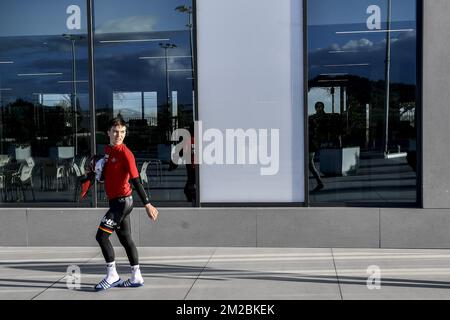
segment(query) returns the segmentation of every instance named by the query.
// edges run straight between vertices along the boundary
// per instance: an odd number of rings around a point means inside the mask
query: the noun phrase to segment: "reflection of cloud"
[[[106,22],[96,29],[96,34],[109,33],[114,33],[137,32],[148,32],[155,31],[155,26],[157,23],[157,18],[150,16],[133,16],[122,19],[111,20]]]
[[[362,38],[347,41],[340,45],[336,41],[325,49],[317,49],[309,53],[310,72],[310,77],[313,78],[318,75],[334,72],[346,73],[375,80],[381,80],[385,78],[384,72],[385,68],[386,42],[385,38],[375,41],[373,38],[372,41]],[[411,32],[404,32],[396,34],[391,39],[391,80],[394,82],[402,82],[412,84],[416,82],[416,31]],[[355,63],[369,63],[369,67],[341,67],[338,72],[336,68],[330,69],[326,65],[338,65],[353,64]],[[330,50],[337,51],[342,51],[342,54],[330,54]]]
[[[370,41],[370,40],[363,38],[359,40],[351,40],[345,44],[342,48],[344,50],[354,50],[366,48],[369,48],[373,46],[373,42]]]

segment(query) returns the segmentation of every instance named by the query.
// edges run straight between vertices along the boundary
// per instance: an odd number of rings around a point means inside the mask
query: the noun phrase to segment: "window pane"
[[[308,1],[308,54],[309,64],[308,85],[310,201],[314,203],[417,203],[416,159],[417,123],[416,89],[416,0],[344,0],[340,1],[326,0]]]
[[[0,2],[0,164],[0,188],[2,205],[20,204],[25,202],[42,203],[52,202],[71,205],[78,200],[78,177],[84,173],[84,165],[90,152],[89,137],[88,77],[86,27],[86,1],[43,1],[6,0]],[[91,201],[87,200],[79,204],[89,206]]]
[[[181,2],[177,0],[158,0],[154,1],[134,0],[125,2],[118,0],[96,0],[94,4],[95,28],[94,32],[97,133],[97,153],[104,154],[104,146],[109,142],[106,132],[107,120],[119,114],[127,121],[129,126],[125,143],[134,153],[144,186],[150,194],[152,199],[160,204],[177,205],[190,205],[195,197],[195,173],[184,165],[175,166],[170,160],[172,147],[178,142],[171,141],[172,132],[178,128],[190,129],[193,124],[193,92],[194,88],[193,63],[193,36],[195,32],[192,24],[193,16],[191,1]],[[99,204],[106,204],[106,198],[100,187]]]

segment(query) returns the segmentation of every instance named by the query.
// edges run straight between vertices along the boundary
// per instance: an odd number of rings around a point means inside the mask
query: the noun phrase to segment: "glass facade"
[[[97,153],[101,154],[105,145],[109,142],[106,133],[107,120],[119,114],[128,122],[129,126],[125,143],[134,153],[142,181],[154,202],[167,204],[173,206],[191,204],[195,198],[191,191],[195,185],[192,175],[184,165],[177,166],[170,161],[172,149],[177,142],[171,140],[172,131],[181,128],[188,129],[193,126],[194,114],[193,22],[192,2],[175,0],[136,0],[124,2],[120,0],[95,0],[94,5],[94,49]],[[106,199],[100,184],[98,203],[106,205]]]
[[[25,202],[73,203],[78,201],[77,179],[84,171],[84,165],[90,153],[89,128],[90,119],[89,114],[86,13],[86,1],[57,1],[47,0],[36,2],[22,0],[0,1],[0,126],[0,179],[1,203],[6,204]],[[89,205],[89,199],[78,205]],[[27,23],[18,23],[19,20]]]
[[[86,172],[90,154],[103,154],[107,142],[107,120],[120,114],[130,125],[124,143],[133,151],[144,186],[157,206],[199,206],[198,200],[206,205],[218,203],[342,204],[377,206],[384,205],[413,206],[418,204],[418,169],[416,145],[420,124],[418,73],[417,7],[420,0],[291,0],[280,3],[273,0],[250,0],[244,4],[237,1],[181,0],[43,0],[39,1],[3,0],[0,4],[0,206],[92,206],[96,199],[99,206],[107,206],[107,200],[101,183],[95,196],[90,192],[88,199],[79,199],[79,178]],[[202,143],[209,160],[199,166],[177,165],[170,160],[176,144],[171,134],[177,129],[186,129],[192,135],[199,134],[196,147]],[[227,130],[244,131],[243,147],[230,145],[231,155],[217,152],[218,136],[228,148]],[[88,28],[87,3],[92,3],[92,35]],[[197,65],[201,92],[196,98]],[[202,122],[203,133],[196,131],[195,120]],[[307,35],[306,48],[302,45],[302,34]],[[302,65],[303,51],[307,56],[307,64]],[[90,70],[94,70],[94,82],[90,83]],[[246,163],[239,161],[239,154],[245,155]],[[264,151],[259,150],[262,141],[266,143]],[[92,49],[88,40],[91,35],[93,40]],[[204,190],[197,190],[199,180]],[[201,59],[195,61],[197,50]],[[193,21],[198,21],[199,33]],[[93,48],[93,60],[88,56]],[[303,107],[303,92],[307,96]],[[200,8],[196,17],[194,7]]]
[[[191,1],[160,0],[156,1],[93,1],[94,31],[94,47],[96,146],[91,147],[91,123],[89,103],[90,96],[87,18],[87,1],[46,0],[37,2],[9,0],[0,2],[0,186],[2,206],[18,206],[22,203],[65,206],[92,206],[92,192],[89,199],[79,200],[79,179],[85,172],[90,153],[103,154],[107,138],[107,120],[119,114],[130,124],[125,143],[135,154],[142,182],[155,203],[174,206],[195,204],[195,174],[170,161],[172,147],[178,141],[171,141],[171,132],[176,129],[192,127],[194,118],[193,13]],[[99,205],[106,205],[106,197],[100,184],[97,196]],[[19,18],[27,23],[16,23]]]
[[[417,203],[417,178],[416,147],[418,127],[417,70],[417,39],[416,0],[346,0],[337,2],[332,0],[308,0],[308,85],[309,185],[311,203],[352,204],[384,204],[403,203],[413,205]]]

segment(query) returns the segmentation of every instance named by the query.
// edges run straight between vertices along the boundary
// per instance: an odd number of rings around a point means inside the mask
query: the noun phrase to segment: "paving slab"
[[[81,265],[98,254],[98,248],[29,248],[3,248],[0,248],[0,299],[15,299],[28,300],[33,299],[49,288],[57,284],[59,280],[67,274],[67,268],[72,265]]]
[[[276,300],[285,299],[340,299],[339,289],[330,249],[255,248],[218,248],[189,293],[187,299],[191,300],[228,299],[240,300],[251,299],[263,300],[268,299]]]
[[[79,289],[69,290],[65,284],[64,278],[36,298],[40,300],[120,300],[183,300],[215,250],[214,248],[184,248],[180,247],[158,248],[151,248],[138,248],[141,272],[145,282],[145,286],[138,288],[112,288],[104,292],[94,292],[93,287],[105,276],[105,263],[102,256],[98,256],[81,266],[81,285]],[[129,278],[130,274],[129,264],[123,249],[116,247],[116,260],[118,273],[124,281]]]
[[[332,249],[342,292],[343,300],[389,300],[393,299],[412,300],[439,299],[450,299],[450,250],[384,249]],[[373,276],[380,275],[379,290]],[[368,287],[368,278],[372,275],[369,281]]]
[[[105,273],[105,264],[99,248],[73,247],[0,247],[0,300],[195,300],[301,300],[342,299],[346,300],[403,299],[450,299],[450,249],[340,249],[220,247],[138,247],[141,269],[145,280],[145,286],[141,288],[114,288],[100,294],[93,291],[93,286],[103,278]],[[129,264],[123,248],[117,247],[116,252],[118,271],[124,280],[130,276]],[[71,265],[79,266],[81,273],[79,289],[73,290],[67,286],[67,268]],[[381,273],[380,289],[369,289],[367,283],[369,266],[376,266]],[[377,282],[371,282],[372,286],[376,286]]]

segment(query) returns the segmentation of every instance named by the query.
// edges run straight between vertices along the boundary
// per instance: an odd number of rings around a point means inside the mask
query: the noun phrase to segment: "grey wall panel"
[[[450,18],[450,0],[434,0],[432,1],[424,1],[424,25],[423,48],[423,168],[424,172],[423,187],[423,202],[424,208],[450,208],[450,171],[449,167],[450,151],[450,132],[449,128],[450,118],[450,65],[449,61],[450,43]]]
[[[381,240],[381,247],[386,248],[450,248],[450,209],[381,209],[380,218]]]
[[[161,208],[159,220],[155,223],[149,220],[144,210],[139,208],[132,212],[132,221],[133,237],[137,246],[236,246],[287,247],[368,247],[399,248],[450,248],[450,209],[334,208]],[[98,246],[94,238],[100,220],[106,209],[0,209],[0,246]],[[115,235],[111,238],[116,249],[121,247]]]
[[[29,246],[97,246],[95,239],[96,232],[101,219],[108,209],[103,209],[28,209],[28,220]],[[138,214],[132,215],[132,226],[134,239],[138,239]],[[115,246],[120,245],[115,234],[111,239]]]
[[[287,209],[277,208],[276,210],[267,208],[268,209],[261,209],[258,215],[258,246],[283,247],[370,247],[375,248],[379,246],[379,209],[369,208],[309,208]]]
[[[256,210],[247,210],[243,208],[237,209],[230,208],[210,209],[171,209],[161,208],[159,217],[156,223],[151,221],[143,211],[141,215],[140,238],[140,245],[145,246],[256,246]]]
[[[0,246],[27,246],[28,238],[27,232],[26,209],[2,209],[0,213]]]
[[[95,235],[101,216],[100,210],[52,209],[30,209],[28,213],[29,246],[96,246]]]

